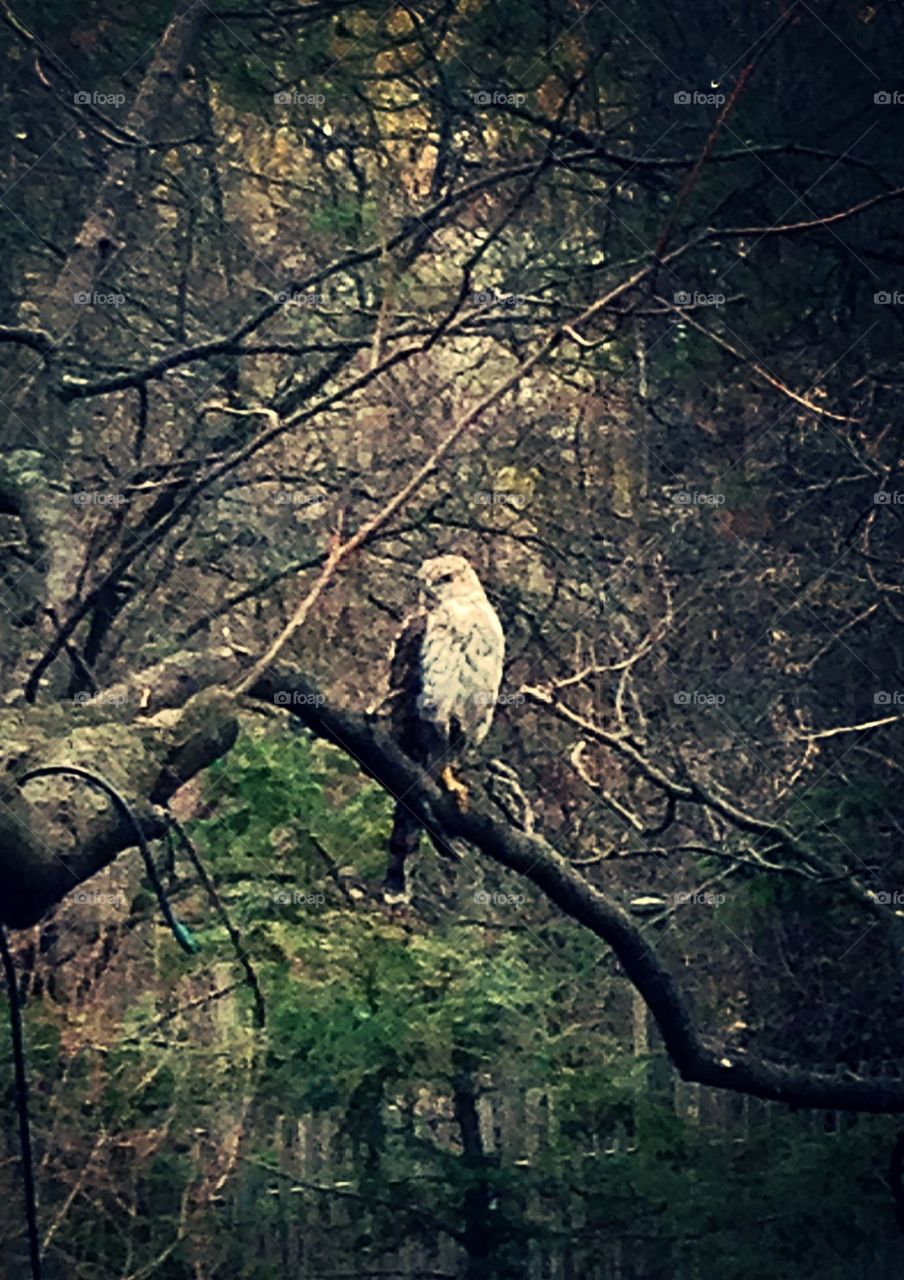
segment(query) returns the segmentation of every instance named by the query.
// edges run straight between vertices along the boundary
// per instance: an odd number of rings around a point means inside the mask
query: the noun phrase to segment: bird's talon
[[[469,794],[467,786],[455,777],[451,765],[446,765],[441,773],[440,780],[444,788],[451,794],[461,812],[467,812],[469,801]]]

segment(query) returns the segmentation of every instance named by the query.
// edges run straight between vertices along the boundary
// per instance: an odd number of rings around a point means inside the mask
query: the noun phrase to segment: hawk
[[[400,747],[465,806],[467,790],[452,774],[452,760],[485,739],[491,725],[503,672],[504,638],[502,627],[474,569],[463,556],[447,555],[425,560],[417,574],[422,592],[419,607],[405,623],[395,644],[390,667],[391,722]],[[405,861],[417,849],[421,825],[400,796],[395,809],[386,880],[387,897],[406,898]]]

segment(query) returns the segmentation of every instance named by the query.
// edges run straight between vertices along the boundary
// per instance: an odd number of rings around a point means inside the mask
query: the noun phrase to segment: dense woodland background
[[[2,647],[0,897],[24,1004],[45,1275],[82,1280],[369,1277],[601,1280],[863,1280],[899,1275],[904,1209],[896,1135],[904,1125],[904,866],[901,810],[904,241],[904,6],[896,2],[472,0],[150,3],[3,0],[0,244],[0,643]],[[450,550],[470,557],[503,621],[509,647],[493,736],[468,767],[475,812],[459,818],[400,764],[379,734],[389,652],[422,558]],[[180,817],[240,935],[239,952],[181,848],[153,847],[175,909],[203,947],[185,956],[161,919],[129,826],[77,778],[16,783],[26,769],[56,763],[95,769],[119,789],[154,838]],[[388,911],[378,894],[393,803],[387,790],[420,796],[438,827],[469,841],[461,863],[445,862],[423,841],[410,911]],[[26,1256],[9,1039],[0,1040],[0,1270],[24,1277]]]

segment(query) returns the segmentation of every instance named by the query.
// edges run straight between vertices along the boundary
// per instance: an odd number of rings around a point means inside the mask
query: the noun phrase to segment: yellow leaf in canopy
[[[542,113],[551,116],[555,115],[564,100],[564,92],[561,80],[557,77],[550,77],[537,90],[535,96],[536,103]]]
[[[399,7],[392,10],[387,19],[387,27],[390,33],[394,35],[404,34],[414,29],[414,25],[409,15],[405,9]]]

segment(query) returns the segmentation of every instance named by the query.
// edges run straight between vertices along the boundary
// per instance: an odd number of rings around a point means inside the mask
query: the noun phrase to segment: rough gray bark
[[[103,799],[76,779],[40,779],[18,788],[15,781],[30,768],[51,764],[75,764],[99,774],[112,783],[132,807],[148,839],[161,836],[170,824],[164,805],[183,784],[232,747],[238,732],[233,703],[225,694],[207,691],[193,696],[182,709],[117,721],[109,718],[109,711],[75,703],[48,708],[8,709],[0,712],[0,770],[4,782],[0,796],[0,921],[17,929],[35,923],[68,893],[111,862],[121,851],[134,845],[136,836],[130,824],[113,814]]]

